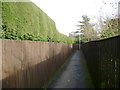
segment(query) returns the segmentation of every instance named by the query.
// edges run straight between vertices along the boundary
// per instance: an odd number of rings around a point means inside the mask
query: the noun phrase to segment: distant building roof
[[[79,34],[72,32],[70,34],[69,32],[69,37],[74,38],[72,39],[77,40],[76,36],[80,35]]]

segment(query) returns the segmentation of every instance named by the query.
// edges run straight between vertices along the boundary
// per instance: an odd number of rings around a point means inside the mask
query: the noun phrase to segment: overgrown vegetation
[[[84,20],[80,21],[79,20],[79,25],[76,25],[79,27],[79,31],[74,32],[77,33],[75,32],[79,33],[80,31],[81,35],[80,33],[78,37],[75,37],[79,40],[77,41],[83,42],[87,42],[89,41],[102,39],[111,37],[116,36],[120,34],[120,30],[119,25],[120,21],[118,12],[117,8],[119,7],[116,2],[109,3],[105,1],[103,1],[102,4],[103,4],[99,9],[100,13],[99,11],[99,16],[100,17],[96,16],[91,17],[93,21],[96,17],[97,22],[94,22],[94,24],[92,23],[90,23],[90,19],[87,15],[83,15],[82,18]],[[110,11],[106,11],[108,12],[104,11],[104,10],[108,8],[108,6],[106,5],[110,5],[112,7],[109,7],[110,9]]]
[[[90,19],[87,15],[83,15],[82,17],[83,21],[79,21],[79,25],[76,25],[80,28],[77,30],[80,30],[74,33],[79,33],[81,34],[76,37],[77,39],[78,37],[78,41],[82,42],[80,43],[88,42],[89,41],[98,39],[98,35],[97,37],[98,32],[94,29],[95,24],[91,23],[90,24]],[[80,40],[79,41],[79,39],[80,39]]]
[[[80,43],[88,42],[93,40],[97,40],[111,37],[116,36],[119,34],[119,26],[118,24],[120,23],[118,18],[116,18],[112,19],[107,17],[103,20],[103,17],[100,17],[98,24],[96,23],[97,24],[93,24],[89,22],[90,20],[91,19],[87,17],[89,16],[84,15],[82,16],[83,20],[84,21],[79,21],[80,25],[76,25],[80,28],[78,30],[80,31],[76,31],[73,33],[82,33],[80,34],[77,36],[76,35],[77,41],[75,42],[79,43],[82,42]],[[95,29],[94,26],[97,26]]]
[[[41,41],[57,42],[70,43],[74,43],[74,40],[72,38],[68,37],[65,35],[58,32],[55,25],[55,22],[49,17],[39,8],[34,4],[31,2],[5,2],[3,3],[2,4],[2,20],[3,18],[2,25],[2,38],[5,39],[23,40]]]
[[[119,32],[118,19],[117,18],[113,19],[107,18],[104,20],[103,21],[101,17],[100,19],[100,23],[99,21],[100,25],[100,27],[101,31],[100,29],[101,39],[102,39],[114,36],[116,36],[120,33]]]

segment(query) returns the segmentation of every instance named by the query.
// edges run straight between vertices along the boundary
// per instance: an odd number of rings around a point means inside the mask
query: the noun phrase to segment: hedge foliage
[[[24,40],[41,41],[57,42],[70,43],[74,43],[74,40],[72,38],[65,36],[67,35],[61,34],[61,33],[57,31],[55,23],[50,17],[34,4],[35,3],[29,2],[5,2],[3,3],[2,4],[2,21],[2,38],[9,39],[20,40]]]

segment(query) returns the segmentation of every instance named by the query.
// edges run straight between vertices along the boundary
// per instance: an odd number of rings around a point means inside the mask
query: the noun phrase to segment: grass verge
[[[82,55],[82,61],[84,70],[86,74],[86,78],[85,79],[88,86],[88,88],[94,88],[94,86],[90,75],[88,69],[86,61],[83,54]]]

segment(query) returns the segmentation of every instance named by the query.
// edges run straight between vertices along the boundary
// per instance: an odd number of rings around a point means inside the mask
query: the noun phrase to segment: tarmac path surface
[[[81,50],[77,50],[71,58],[65,65],[62,69],[58,74],[48,86],[48,88],[87,88],[87,84],[85,79],[86,77],[86,73],[83,68],[83,64],[81,58],[82,60],[81,56],[82,58],[82,54]]]

